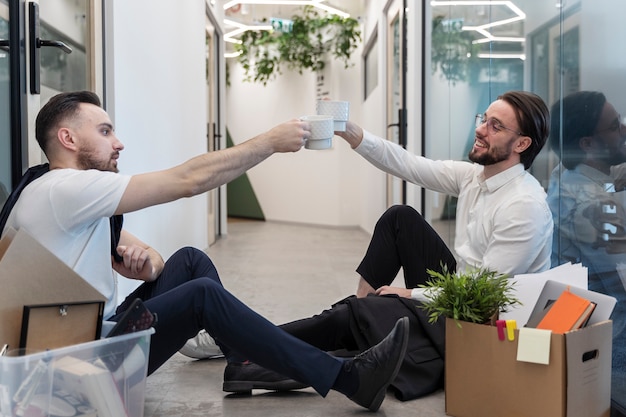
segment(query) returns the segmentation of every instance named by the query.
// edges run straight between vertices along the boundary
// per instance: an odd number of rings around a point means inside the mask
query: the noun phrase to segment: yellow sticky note
[[[518,339],[517,360],[520,361],[549,365],[550,344],[552,331],[548,330],[524,327],[519,329]]]
[[[509,341],[514,341],[515,337],[515,331],[517,327],[516,324],[516,320],[512,319],[508,319],[510,320],[506,320],[506,323],[507,337]]]

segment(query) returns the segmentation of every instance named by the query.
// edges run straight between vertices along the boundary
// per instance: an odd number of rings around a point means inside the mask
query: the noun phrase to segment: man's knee
[[[190,246],[186,246],[177,250],[170,258],[176,258],[181,257],[189,259],[192,259],[196,257],[209,257],[206,253],[196,248]]]
[[[424,222],[424,220],[420,213],[415,209],[408,205],[394,205],[387,209],[383,214],[379,220],[379,223],[385,223],[390,224],[395,226],[401,224],[416,224]]]
[[[196,291],[196,292],[217,293],[221,293],[226,291],[220,282],[219,282],[207,277],[202,277],[188,282],[188,284],[191,288],[190,289],[191,292]]]
[[[383,213],[382,217],[386,217],[401,218],[406,217],[410,218],[421,217],[418,211],[411,206],[407,205],[394,205],[389,208]]]
[[[168,259],[167,263],[186,268],[195,276],[203,276],[205,275],[211,278],[216,278],[217,276],[216,268],[213,262],[205,252],[193,247],[187,246],[178,250]]]

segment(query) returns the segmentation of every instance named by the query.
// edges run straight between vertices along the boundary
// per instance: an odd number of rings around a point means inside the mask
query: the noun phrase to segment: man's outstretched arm
[[[275,153],[295,152],[299,150],[310,135],[310,124],[295,119],[279,125],[266,132],[236,146],[227,149],[206,153],[193,158],[178,166],[165,170],[142,174],[134,175],[131,179],[116,210],[116,214],[121,214],[168,202],[174,201],[181,198],[194,196],[218,187],[231,181]]]

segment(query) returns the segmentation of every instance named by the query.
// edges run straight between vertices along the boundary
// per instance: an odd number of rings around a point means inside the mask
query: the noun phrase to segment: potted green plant
[[[514,284],[506,274],[502,274],[486,269],[470,269],[461,273],[450,272],[444,265],[441,272],[427,270],[431,278],[422,288],[427,288],[426,295],[427,300],[422,305],[429,315],[429,322],[434,323],[442,316],[454,319],[460,328],[460,321],[465,321],[482,324],[487,323],[493,324],[499,313],[506,312],[511,306],[522,303],[513,295]]]
[[[305,70],[319,71],[325,67],[326,59],[331,56],[344,62],[345,67],[349,67],[350,63],[349,59],[361,40],[361,35],[358,21],[352,17],[345,18],[332,14],[321,15],[313,6],[304,6],[301,14],[297,14],[292,17],[291,31],[247,31],[242,35],[240,44],[235,45],[235,50],[240,53],[237,59],[244,70],[245,80],[266,83],[280,73],[283,66],[301,73]]]

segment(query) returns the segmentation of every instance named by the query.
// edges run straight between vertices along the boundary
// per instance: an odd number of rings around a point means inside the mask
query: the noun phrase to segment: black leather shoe
[[[309,387],[308,385],[301,383],[251,362],[243,363],[228,363],[225,369],[224,374],[223,391],[242,394],[251,393],[252,389],[261,389],[279,391],[296,390]]]
[[[355,357],[352,361],[346,364],[358,372],[359,382],[359,387],[356,393],[349,398],[356,403],[372,411],[378,411],[385,397],[387,388],[397,375],[406,352],[408,342],[409,322],[406,316],[397,321],[393,329],[383,340],[373,347]]]

